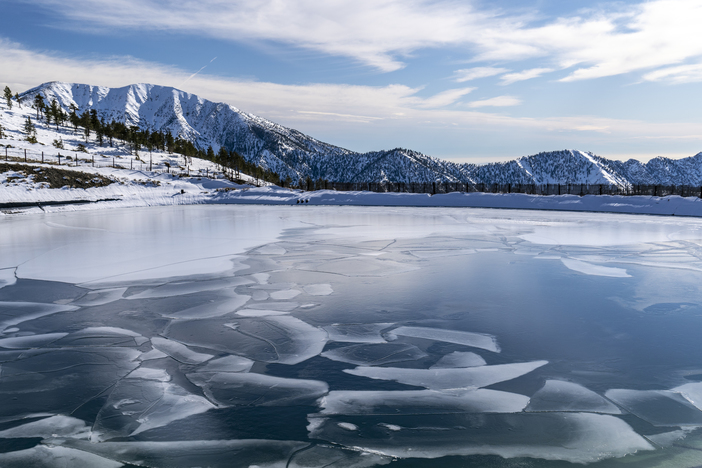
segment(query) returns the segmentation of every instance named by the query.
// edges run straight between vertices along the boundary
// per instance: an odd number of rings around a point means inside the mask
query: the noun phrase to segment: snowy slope
[[[80,112],[94,108],[107,122],[112,119],[152,130],[170,131],[174,135],[189,139],[203,149],[211,145],[216,152],[220,146],[236,151],[249,160],[295,181],[308,178],[342,182],[416,182],[423,183],[437,181],[499,184],[612,184],[622,186],[634,184],[683,185],[702,185],[702,153],[679,160],[658,157],[644,164],[636,160],[614,161],[584,151],[566,150],[541,153],[506,162],[482,165],[453,163],[404,149],[358,153],[319,141],[296,130],[285,127],[222,103],[215,103],[173,88],[147,84],[138,84],[115,88],[57,82],[49,82],[23,93],[22,97],[28,102],[39,92],[48,104],[54,97],[66,111],[71,105],[77,106]]]

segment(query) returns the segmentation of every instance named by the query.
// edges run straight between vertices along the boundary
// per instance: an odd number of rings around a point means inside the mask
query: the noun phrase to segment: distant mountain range
[[[54,98],[65,111],[73,104],[82,112],[93,109],[108,122],[113,120],[139,126],[143,129],[166,131],[191,141],[203,149],[211,145],[216,152],[221,146],[238,152],[248,160],[295,180],[308,178],[344,182],[446,182],[535,184],[611,184],[622,186],[629,184],[702,185],[702,153],[679,160],[657,157],[645,164],[633,159],[624,162],[611,160],[578,150],[566,150],[540,153],[506,162],[480,165],[453,163],[405,149],[398,149],[359,153],[322,142],[302,133],[240,110],[228,104],[212,102],[174,88],[148,84],[135,84],[120,88],[114,88],[59,82],[48,82],[21,94],[24,99],[31,99],[39,92],[48,104]]]

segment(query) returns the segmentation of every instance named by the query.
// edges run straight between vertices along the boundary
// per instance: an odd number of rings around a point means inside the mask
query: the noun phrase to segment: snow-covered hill
[[[245,112],[227,104],[213,102],[173,88],[147,84],[138,84],[115,88],[57,82],[49,82],[25,92],[20,96],[29,103],[37,93],[41,93],[48,104],[53,98],[67,111],[72,104],[82,111],[93,109],[107,121],[114,120],[152,130],[167,131],[191,141],[203,149],[212,146],[216,153],[220,146],[236,151],[248,160],[296,181],[308,177],[340,182],[429,182],[440,181],[477,183],[526,184],[612,184],[622,186],[630,184],[702,185],[702,153],[679,160],[658,157],[644,164],[636,160],[614,161],[584,151],[568,150],[541,153],[506,162],[482,165],[453,163],[405,149],[359,153],[322,142],[297,131]]]

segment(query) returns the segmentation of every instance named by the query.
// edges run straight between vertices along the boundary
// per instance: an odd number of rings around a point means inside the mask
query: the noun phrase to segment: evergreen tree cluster
[[[37,113],[37,119],[44,118],[47,124],[55,123],[57,129],[70,123],[75,134],[81,127],[86,143],[93,133],[101,147],[108,143],[111,148],[115,144],[115,140],[120,140],[129,146],[131,152],[137,156],[142,149],[150,151],[157,150],[183,155],[185,166],[192,157],[209,160],[227,169],[235,179],[240,179],[242,173],[249,174],[257,180],[278,184],[282,182],[278,174],[253,163],[246,161],[237,151],[229,151],[222,146],[216,154],[211,146],[206,149],[199,148],[190,141],[180,137],[175,137],[168,131],[141,129],[137,126],[131,125],[116,121],[106,122],[103,118],[99,118],[96,109],[86,110],[80,115],[76,106],[72,104],[68,114],[63,110],[54,98],[49,105],[45,104],[43,95],[37,94],[33,102]],[[31,118],[27,121],[31,124]],[[30,133],[26,132],[29,138]]]

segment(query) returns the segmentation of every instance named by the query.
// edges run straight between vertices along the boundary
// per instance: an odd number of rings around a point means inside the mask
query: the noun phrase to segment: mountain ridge
[[[114,120],[138,126],[143,129],[166,131],[191,141],[202,149],[212,145],[215,152],[222,146],[231,151],[236,151],[249,161],[276,172],[283,178],[289,177],[294,180],[309,178],[341,182],[397,182],[410,183],[447,182],[517,184],[604,184],[622,186],[643,184],[650,185],[702,185],[702,153],[678,160],[657,157],[644,164],[637,160],[617,161],[579,150],[564,150],[539,153],[504,162],[479,165],[470,163],[460,164],[435,158],[416,151],[401,148],[360,153],[323,142],[303,133],[241,110],[228,104],[213,102],[174,88],[144,83],[115,88],[60,82],[49,82],[21,93],[22,98],[32,98],[39,92],[48,104],[54,98],[64,110],[76,105],[79,113],[93,109],[107,121]]]

